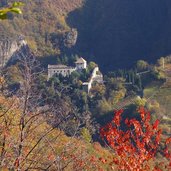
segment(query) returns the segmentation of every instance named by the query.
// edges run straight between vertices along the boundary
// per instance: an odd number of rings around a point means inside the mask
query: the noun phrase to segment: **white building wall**
[[[85,61],[83,65],[84,69],[88,68],[87,67],[87,62]]]
[[[60,74],[64,76],[64,77],[69,76],[72,72],[76,70],[76,68],[68,68],[70,67],[66,68],[50,68],[49,66],[48,71],[48,80],[55,74],[59,75]]]
[[[95,67],[92,73],[92,78],[96,77],[97,73],[99,70],[99,68],[97,67]]]
[[[85,63],[76,63],[76,66],[77,70],[80,70],[88,68],[87,67],[87,62],[83,62]]]
[[[88,93],[89,93],[92,87],[93,82],[96,81],[99,83],[103,83],[103,76],[101,73],[100,75],[96,73],[100,70],[99,69],[98,67],[95,67],[91,75],[90,81],[85,83],[84,82],[84,86],[87,86],[87,89]]]

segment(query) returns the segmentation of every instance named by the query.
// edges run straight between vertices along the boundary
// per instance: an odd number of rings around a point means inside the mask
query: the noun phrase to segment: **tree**
[[[137,96],[135,100],[135,105],[138,107],[144,106],[143,107],[146,105],[147,101],[145,98],[141,98],[140,96]]]
[[[111,168],[114,168],[115,165],[117,165],[117,169],[122,170],[135,170],[140,171],[151,170],[156,171],[161,170],[156,165],[152,166],[150,164],[151,160],[155,161],[155,155],[159,152],[171,161],[171,154],[168,147],[171,141],[171,138],[168,138],[165,143],[165,147],[163,151],[160,146],[162,130],[158,129],[159,121],[160,120],[156,120],[153,125],[150,122],[150,113],[141,107],[138,111],[139,113],[139,118],[135,119],[136,118],[128,119],[130,118],[123,119],[123,110],[116,111],[113,120],[109,123],[100,129],[100,134],[103,140],[110,146],[114,153],[114,157],[106,163],[110,164]],[[171,163],[167,166],[165,166],[165,169],[170,169]],[[162,161],[159,166],[163,165]]]
[[[89,148],[85,147],[82,141],[73,137],[71,138],[67,137],[63,132],[48,124],[47,124],[46,120],[42,115],[38,113],[36,114],[31,112],[23,117],[20,103],[22,102],[17,97],[7,98],[0,94],[0,123],[1,121],[0,130],[0,170],[17,170],[15,171],[24,170],[54,170],[58,171],[65,170],[72,170],[77,171],[86,169],[87,170],[95,170],[95,167],[97,167],[96,162],[92,158]],[[86,129],[86,132],[84,131],[83,135],[86,140],[90,141],[90,136]],[[94,149],[91,148],[92,154],[96,153]]]
[[[112,110],[112,106],[111,105],[106,99],[103,99],[99,101],[97,107],[97,112],[95,113],[100,114],[103,115],[101,114],[106,114]]]
[[[22,2],[15,2],[9,7],[8,7],[0,9],[0,20],[8,19],[7,18],[8,13],[11,13],[22,14],[22,12],[20,8],[23,4]]]
[[[94,101],[95,100],[101,99],[104,95],[106,90],[106,87],[103,85],[96,83],[98,84],[93,85],[92,90],[91,88],[91,93],[94,97]]]
[[[88,71],[91,72],[92,72],[92,71],[96,66],[97,68],[97,64],[96,63],[91,61],[90,63],[89,61],[88,67]]]
[[[88,151],[90,150],[85,146],[80,139],[76,138],[77,132],[80,128],[80,124],[85,124],[88,128],[88,123],[84,123],[77,119],[72,110],[68,106],[69,104],[65,101],[61,101],[57,100],[47,104],[47,99],[42,97],[42,92],[37,85],[39,84],[38,77],[41,72],[38,63],[33,56],[23,56],[20,58],[18,63],[19,69],[22,79],[20,88],[15,95],[7,91],[4,79],[0,77],[0,143],[0,170],[17,170],[15,171],[24,170],[54,170],[58,171],[63,170],[83,170],[86,168],[93,171],[95,166],[91,164],[92,160],[91,156]],[[62,130],[67,129],[69,124],[74,122],[75,126],[72,132],[72,138],[66,136]],[[83,133],[88,136],[88,131]]]
[[[160,68],[154,67],[152,71],[152,74],[154,77],[155,78],[158,80],[165,80],[166,78],[166,73],[162,70]]]
[[[149,64],[147,62],[143,60],[138,60],[136,66],[138,70],[139,71],[146,70],[147,69]]]

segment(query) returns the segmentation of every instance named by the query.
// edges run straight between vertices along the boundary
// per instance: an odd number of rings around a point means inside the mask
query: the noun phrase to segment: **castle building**
[[[75,71],[80,71],[78,72],[82,71],[82,70],[87,68],[87,61],[85,60],[82,57],[78,59],[77,60],[75,63],[75,67],[72,67],[64,65],[48,65],[48,80],[56,74],[57,75],[61,74],[61,75],[65,77],[71,75],[72,72]],[[82,84],[84,90],[89,94],[90,91],[92,87],[94,82],[96,82],[100,84],[103,84],[103,75],[100,73],[99,68],[100,67],[95,67],[92,72],[91,76],[88,82],[84,82],[83,85]]]
[[[76,66],[76,70],[80,70],[88,68],[87,67],[87,61],[85,60],[81,57],[82,58],[80,58],[75,62]]]
[[[81,71],[82,69],[86,69],[87,67],[87,61],[82,58],[79,58],[75,63],[76,67],[72,67],[64,65],[48,65],[48,81],[53,75],[57,74],[56,75],[62,74],[61,75],[65,77],[70,75],[73,71]]]

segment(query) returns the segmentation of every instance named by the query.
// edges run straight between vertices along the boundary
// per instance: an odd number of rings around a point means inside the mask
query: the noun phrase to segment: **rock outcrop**
[[[22,37],[19,37],[15,39],[5,38],[0,40],[0,68],[6,66],[9,62],[14,60],[18,58],[20,52],[22,52],[23,48],[27,47],[27,43],[26,42]]]
[[[70,48],[75,45],[77,40],[78,34],[77,30],[73,28],[65,34],[64,43],[65,47]]]

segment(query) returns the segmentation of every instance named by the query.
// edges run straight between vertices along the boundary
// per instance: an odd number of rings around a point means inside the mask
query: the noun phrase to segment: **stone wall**
[[[99,72],[99,68],[97,67],[96,66],[92,72],[91,77],[89,82],[83,83],[84,87],[87,87],[87,92],[89,93],[92,87],[93,82],[95,82],[95,81],[99,83],[103,83],[103,75],[98,73]]]

